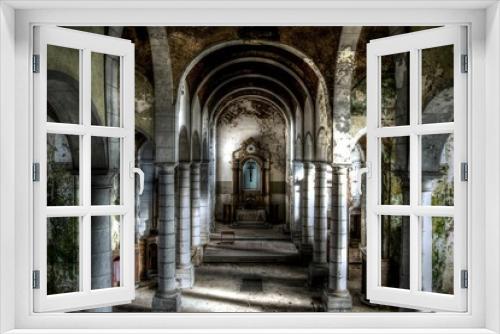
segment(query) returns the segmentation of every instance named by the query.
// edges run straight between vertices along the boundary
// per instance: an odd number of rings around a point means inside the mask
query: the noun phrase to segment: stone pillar
[[[177,268],[176,277],[180,288],[185,288],[192,287],[194,283],[194,270],[191,261],[191,201],[190,190],[191,186],[190,181],[190,174],[191,172],[190,163],[179,163],[178,168],[178,188],[179,204],[178,213],[177,236],[177,246],[176,250],[177,258]]]
[[[309,268],[309,283],[311,287],[322,286],[325,280],[328,276],[327,255],[327,169],[328,167],[326,163],[321,162],[316,164],[315,181],[315,195],[314,226],[313,260]]]
[[[432,291],[432,217],[426,216],[422,216],[422,234],[421,239],[422,255],[422,291]],[[429,176],[424,173],[422,183],[422,205],[432,205],[432,181],[435,176]],[[407,267],[406,263],[402,263],[401,268],[401,275]],[[405,234],[410,234],[402,230],[402,240],[401,244],[404,245],[404,241],[403,239]]]
[[[209,163],[209,188],[208,197],[209,195],[208,202],[208,224],[209,232],[215,231],[215,219],[216,185],[215,161],[211,160]]]
[[[262,171],[263,189],[264,202],[266,207],[266,221],[271,218],[271,205],[270,184],[270,164],[269,160],[266,160],[263,165]],[[274,222],[269,222],[272,223]]]
[[[209,162],[204,162],[200,164],[200,240],[202,246],[208,244],[209,240],[210,231],[209,224],[209,184]]]
[[[329,312],[344,312],[352,310],[352,299],[347,286],[348,254],[348,179],[348,169],[346,165],[333,165],[332,190],[332,216],[330,252],[329,271],[329,281],[328,288],[325,292],[324,297],[325,310]]]
[[[232,181],[233,189],[232,196],[231,219],[232,221],[229,223],[235,224],[237,221],[237,217],[236,212],[239,205],[240,179],[239,159],[233,159],[232,164]],[[225,220],[224,214],[224,208],[223,210],[223,215],[222,219]]]
[[[113,266],[111,236],[111,216],[91,216],[91,289],[95,289],[112,288]],[[93,205],[107,205],[111,204],[112,191],[113,185],[113,172],[101,175],[97,174],[93,174],[91,178],[91,200]],[[112,307],[93,308],[93,312],[112,312]]]
[[[145,229],[145,225],[144,220],[140,219],[141,209],[141,204],[139,192],[139,184],[136,178],[135,191],[135,256],[135,282],[138,283],[144,276],[144,256],[143,237]]]
[[[292,240],[297,247],[300,247],[301,243],[302,230],[301,217],[301,205],[302,207],[301,196],[302,190],[301,188],[303,176],[303,165],[301,161],[295,161],[294,164],[293,187],[293,200],[292,204],[293,208],[291,232]]]
[[[179,292],[176,287],[176,244],[175,221],[175,188],[174,184],[175,170],[174,164],[161,164],[158,177],[158,188],[159,195],[158,202],[159,206],[158,241],[158,286],[152,302],[152,310],[155,312],[178,312],[181,307],[181,301]]]
[[[309,261],[312,256],[313,248],[314,224],[314,202],[315,198],[314,194],[315,180],[315,171],[314,164],[310,162],[304,162],[303,165],[304,174],[302,184],[302,204],[301,208],[302,220],[302,240],[300,248],[300,251],[304,261]]]
[[[200,232],[201,232],[200,215],[200,163],[194,161],[191,165],[191,244],[192,260],[195,265],[200,265],[203,259],[203,249],[201,245]]]

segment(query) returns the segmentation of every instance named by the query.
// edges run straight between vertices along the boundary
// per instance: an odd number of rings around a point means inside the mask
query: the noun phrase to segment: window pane
[[[92,105],[95,112],[92,116],[91,123],[92,125],[120,127],[120,57],[106,54],[92,52],[91,57],[92,70],[91,83]]]
[[[50,45],[47,45],[47,121],[61,123],[79,124],[81,119],[80,114],[80,50]]]
[[[381,124],[383,127],[409,125],[410,113],[409,82],[410,52],[381,56],[381,95],[380,99],[381,111]]]
[[[121,216],[92,216],[91,221],[91,289],[100,289],[120,286],[120,248],[121,236],[120,225]]]
[[[434,135],[426,135],[421,137],[422,173],[422,205],[450,206],[454,206],[454,174],[453,155],[454,151],[453,144],[453,134],[438,134]]]
[[[91,137],[91,163],[92,167],[91,176],[91,205],[120,205],[120,147],[121,142],[120,138]]]
[[[47,206],[68,206],[79,205],[79,144],[80,146],[79,136],[75,135],[47,134]]]
[[[422,290],[427,291],[448,294],[454,294],[454,250],[454,222],[452,217],[421,217],[422,231],[422,255]]]
[[[381,138],[381,191],[381,203],[384,205],[409,205],[410,200],[409,163],[409,150],[410,140],[408,136],[403,137]]]
[[[381,254],[381,286],[406,289],[409,289],[410,247],[410,216],[381,216],[381,237],[382,245]]]
[[[47,295],[79,291],[79,217],[60,217],[56,218],[47,218]]]
[[[430,123],[453,122],[454,116],[454,56],[453,45],[444,46],[426,49],[422,50],[421,68],[422,78],[421,91],[422,101],[422,118],[421,122],[424,124]]]

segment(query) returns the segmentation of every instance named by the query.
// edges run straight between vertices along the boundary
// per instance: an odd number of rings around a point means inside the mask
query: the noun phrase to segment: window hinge
[[[466,162],[462,162],[461,165],[461,181],[468,181],[468,175],[469,174],[468,167],[468,163]]]
[[[32,178],[34,182],[36,182],[40,181],[40,164],[38,163],[33,163],[32,170]]]
[[[35,289],[40,289],[40,271],[38,270],[33,270],[32,277],[32,288]]]
[[[462,270],[461,273],[461,288],[463,289],[467,289],[468,287],[468,271],[466,270]]]
[[[461,63],[462,61],[461,68],[461,72],[464,73],[468,73],[468,54],[467,56],[466,54],[461,56]]]
[[[32,69],[33,73],[39,73],[40,71],[40,55],[34,54],[32,60]]]

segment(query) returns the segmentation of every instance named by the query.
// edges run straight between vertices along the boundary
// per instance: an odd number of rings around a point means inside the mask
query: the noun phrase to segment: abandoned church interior
[[[387,288],[410,289],[410,216],[396,211],[380,216],[380,254],[368,254],[366,180],[371,171],[367,159],[367,47],[371,40],[422,31],[435,27],[360,26],[333,27],[122,27],[68,27],[70,29],[130,40],[135,46],[134,82],[135,86],[135,166],[144,172],[143,185],[136,179],[134,230],[134,253],[135,297],[131,302],[77,311],[94,312],[328,312],[429,311],[384,305],[366,297],[368,257],[380,257],[380,284]],[[421,136],[417,147],[408,135],[384,136],[380,141],[380,166],[381,204],[400,207],[418,201],[421,205],[449,207],[457,204],[455,184],[457,172],[453,131],[433,131]],[[87,184],[81,180],[81,170],[90,167],[90,198],[93,205],[119,205],[123,196],[123,162],[120,139],[107,134],[91,137],[89,156],[82,154],[83,141],[78,135],[55,131],[47,134],[47,206],[74,206],[84,200],[81,195]],[[453,295],[456,291],[454,259],[454,217],[439,214],[421,216],[420,253],[422,291]],[[434,125],[454,123],[455,56],[453,46],[447,45],[421,50],[421,123]],[[80,124],[81,82],[80,53],[75,49],[51,45],[47,46],[47,123]],[[71,293],[79,290],[81,257],[78,248],[81,238],[78,217],[52,217],[47,219],[47,295]],[[116,214],[91,216],[91,288],[96,290],[121,286],[123,250],[123,216]],[[91,126],[116,127],[124,116],[120,113],[122,80],[119,57],[93,52],[90,58]],[[408,125],[413,117],[410,112],[410,52],[403,52],[380,57],[381,123],[388,128]],[[416,146],[421,163],[417,193],[410,186],[415,170],[410,167]]]

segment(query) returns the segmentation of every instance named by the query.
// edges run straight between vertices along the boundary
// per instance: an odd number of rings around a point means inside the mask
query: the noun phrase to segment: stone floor
[[[269,229],[250,230],[246,229],[233,229],[228,226],[219,225],[204,253],[204,263],[195,269],[195,287],[182,290],[182,312],[309,312],[322,311],[320,298],[321,290],[311,291],[307,285],[308,268],[297,261],[298,253],[295,247],[279,226]],[[155,282],[143,282],[136,290],[136,298],[132,304],[116,307],[115,311],[151,312],[150,307],[155,288]],[[373,307],[362,303],[359,297],[361,284],[360,273],[352,271],[349,283],[353,298],[353,312],[391,311],[391,309],[383,307]],[[220,230],[235,230],[235,243],[220,242]]]

